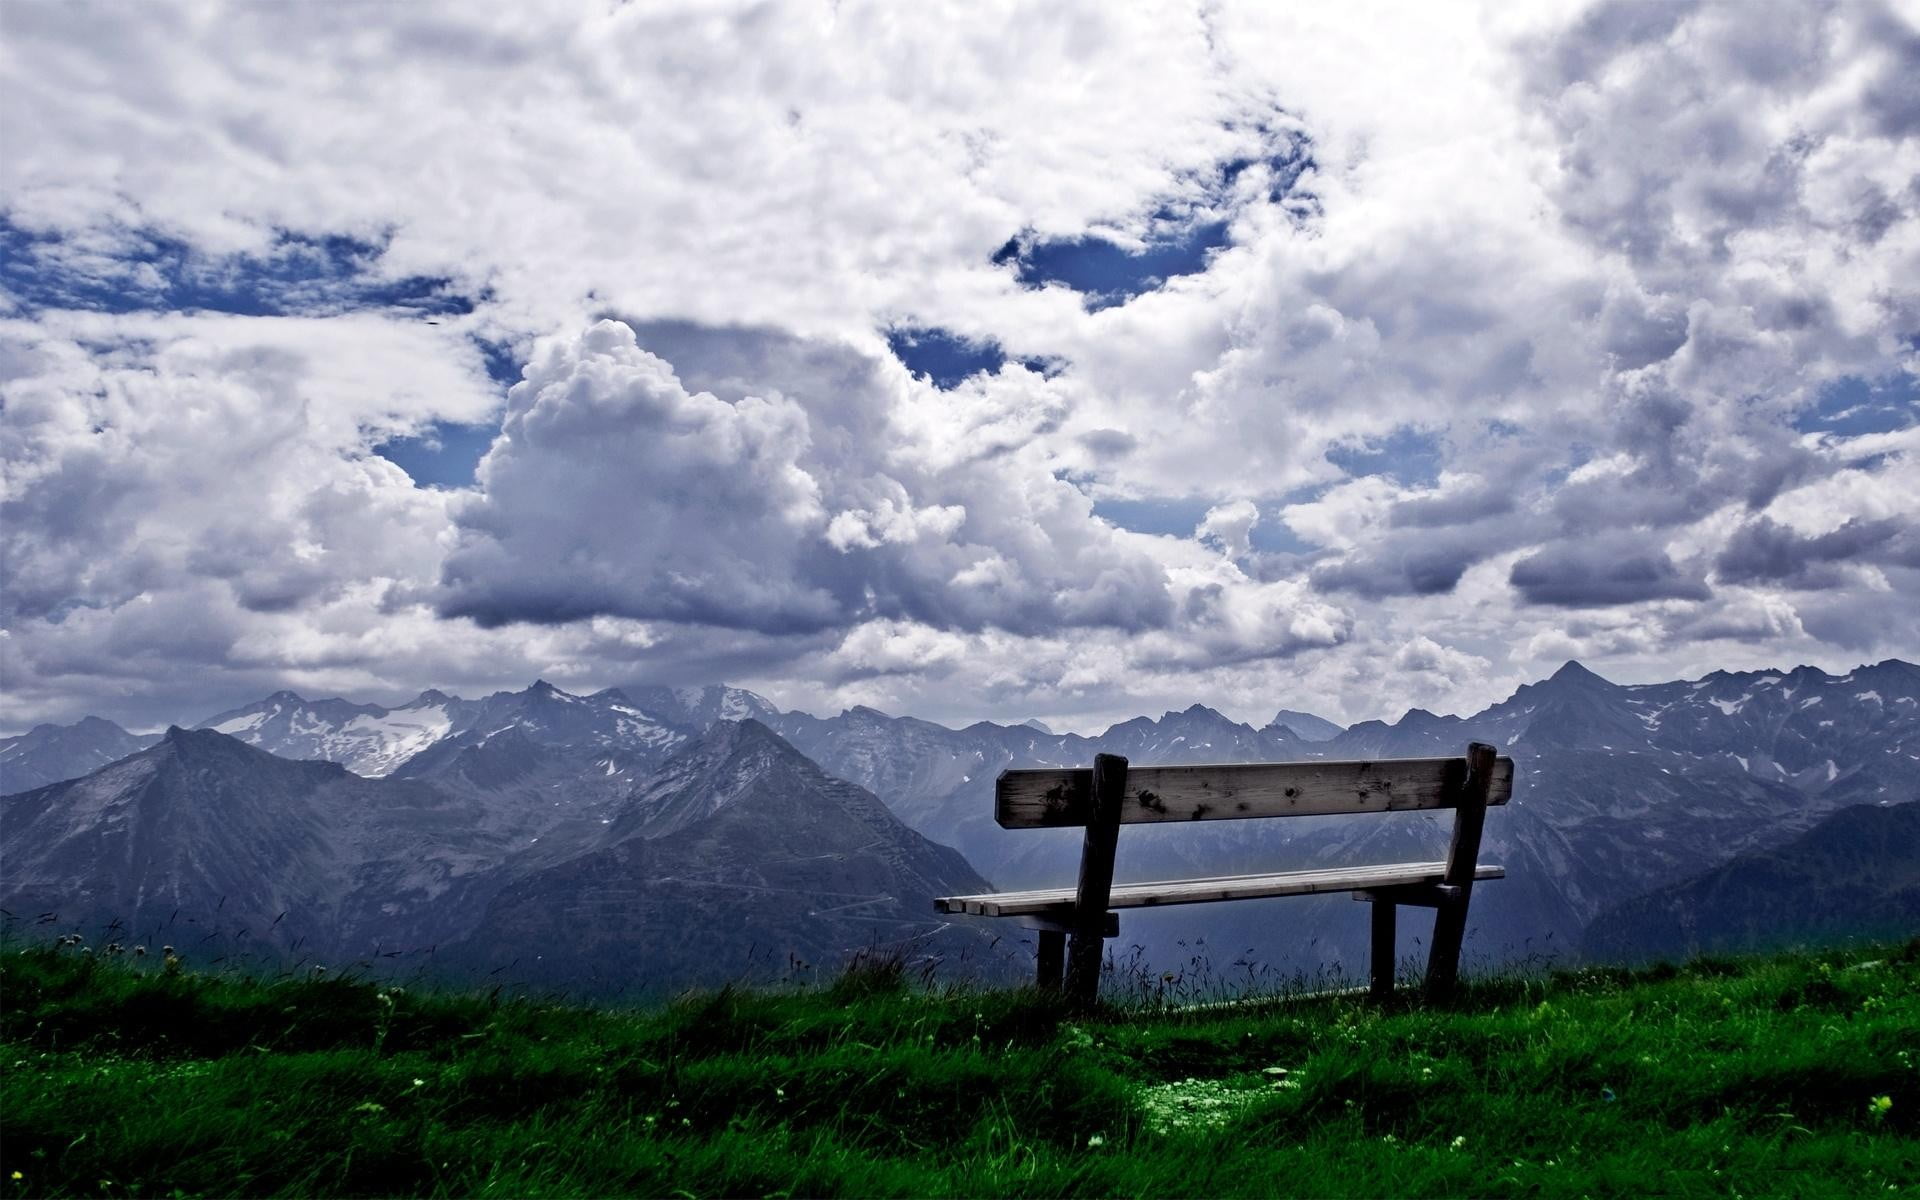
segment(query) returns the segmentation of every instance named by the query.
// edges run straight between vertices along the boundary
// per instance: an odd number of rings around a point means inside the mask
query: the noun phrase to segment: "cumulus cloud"
[[[1168,4],[1007,9],[869,4],[571,10],[422,4],[374,18],[324,5],[137,5],[105,22],[87,5],[15,4],[0,79],[14,134],[0,163],[0,370],[9,720],[71,714],[193,675],[209,689],[501,685],[523,670],[578,682],[739,677],[792,702],[864,701],[968,718],[1006,704],[1060,723],[1215,698],[1249,720],[1319,701],[1340,717],[1374,716],[1377,663],[1396,662],[1423,706],[1470,706],[1564,656],[1609,660],[1622,675],[1920,647],[1912,406],[1920,341],[1920,40],[1910,11],[1886,4],[1476,6],[1304,13],[1284,6]],[[1061,284],[1035,288],[998,249],[1085,243],[1152,251],[1205,234],[1187,273],[1134,281],[1101,304]],[[423,490],[370,450],[447,422],[499,431],[471,490]],[[882,331],[913,328],[997,351],[983,371],[938,390],[894,360]],[[1830,421],[1834,391],[1862,384],[1892,399]],[[1182,513],[1132,530],[1095,511]],[[393,296],[425,286],[437,308],[402,315]]]
[[[1217,547],[1230,558],[1245,558],[1251,551],[1251,531],[1259,520],[1259,508],[1252,501],[1243,499],[1226,504],[1215,506],[1208,511],[1195,532],[1199,540]]]
[[[1031,448],[945,440],[950,418],[929,420],[921,410],[949,402],[893,364],[849,346],[801,351],[789,335],[737,328],[724,338],[743,347],[729,375],[737,399],[693,392],[621,322],[603,320],[577,337],[548,340],[510,393],[501,436],[481,466],[477,491],[453,507],[460,540],[446,561],[438,604],[444,613],[493,625],[515,621],[556,624],[596,614],[786,634],[903,620],[942,629],[996,628],[1029,635],[1091,626],[1162,635],[1234,653],[1273,655],[1334,639],[1342,619],[1292,588],[1261,587],[1236,571],[1197,572],[1152,539],[1128,535],[1095,516],[1087,496],[1052,474]],[[1213,514],[1210,524],[1242,551],[1256,514],[1249,505]],[[1033,379],[1018,368],[1000,385],[978,383],[975,414],[994,422],[1000,386],[1019,394]],[[778,392],[754,376],[768,361],[779,361]],[[709,373],[723,351],[707,346]]]

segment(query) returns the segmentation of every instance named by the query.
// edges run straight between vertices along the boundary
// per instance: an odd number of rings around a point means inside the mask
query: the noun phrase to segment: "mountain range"
[[[1143,764],[1458,755],[1470,739],[1492,742],[1517,760],[1515,801],[1489,817],[1483,859],[1507,866],[1508,878],[1476,891],[1469,947],[1484,961],[1571,954],[1600,915],[1753,854],[1778,851],[1842,808],[1913,801],[1920,750],[1920,667],[1890,659],[1837,677],[1810,667],[1619,686],[1574,663],[1469,717],[1420,711],[1345,728],[1290,709],[1259,729],[1201,705],[1122,722],[1095,736],[1052,733],[1037,722],[950,727],[859,706],[830,717],[783,711],[744,689],[628,687],[575,696],[544,683],[471,701],[432,691],[396,708],[279,694],[200,722],[200,730],[285,759],[328,759],[338,774],[291,810],[290,826],[333,839],[307,855],[359,863],[360,882],[309,911],[343,927],[356,953],[394,930],[495,967],[530,943],[546,972],[584,979],[607,960],[593,922],[553,926],[542,912],[595,912],[650,926],[666,911],[727,913],[721,925],[769,934],[740,946],[712,921],[691,920],[695,950],[648,945],[652,961],[683,971],[763,945],[847,946],[852,916],[823,941],[807,941],[784,896],[806,891],[770,865],[762,840],[798,819],[776,794],[819,808],[817,855],[845,854],[861,820],[843,787],[873,799],[900,829],[885,844],[922,846],[932,858],[910,869],[860,860],[836,881],[805,875],[821,891],[804,911],[872,917],[902,937],[973,938],[933,928],[906,897],[942,878],[945,890],[1071,884],[1078,857],[1076,830],[1002,831],[991,820],[993,779],[1008,766],[1081,766],[1103,751]],[[240,889],[250,853],[294,880],[306,878],[267,831],[183,829],[176,841],[229,839],[202,862],[180,848],[168,871],[112,857],[113,822],[97,795],[145,753],[141,737],[95,719],[0,741],[0,788],[92,771],[83,788],[23,806],[11,795],[0,809],[8,851],[4,895],[19,893],[19,863],[36,863],[36,902],[55,908],[61,879],[73,895],[139,907],[173,887]],[[1143,829],[1122,836],[1117,874],[1121,881],[1440,857],[1448,823],[1418,814],[1393,818],[1324,818]],[[1129,913],[1123,939],[1162,961],[1187,955],[1202,938],[1227,956],[1298,968],[1359,961],[1366,914],[1352,902],[1307,899]],[[98,812],[98,852],[42,847],[61,809]],[[724,727],[745,787],[689,766],[719,753],[708,739]],[[183,810],[231,802],[174,780],[159,790]],[[381,805],[392,820],[346,824],[330,806]],[[704,883],[691,864],[725,863],[729,884]],[[406,824],[460,831],[408,842]],[[427,911],[448,904],[464,914],[451,924]],[[1418,929],[1405,929],[1403,951],[1417,954]],[[692,824],[662,814],[699,811],[712,809]],[[288,903],[254,888],[257,903]],[[291,794],[284,780],[261,794]]]
[[[831,964],[876,947],[923,955],[972,955],[984,962],[991,939],[979,930],[934,918],[933,896],[988,887],[959,855],[908,830],[871,793],[826,776],[758,721],[716,721],[614,802],[599,792],[560,793],[531,805],[521,792],[425,778],[363,778],[334,762],[282,759],[216,730],[169,729],[156,744],[81,778],[0,797],[7,858],[0,902],[18,918],[57,912],[63,927],[114,926],[125,940],[239,947],[330,962],[430,953],[443,966],[522,967],[515,979],[608,991],[744,979],[763,957],[782,967],[791,955]]]
[[[71,725],[40,724],[23,734],[0,739],[0,794],[22,791],[82,775],[145,748],[156,740],[155,736],[132,734],[113,722],[90,715]]]

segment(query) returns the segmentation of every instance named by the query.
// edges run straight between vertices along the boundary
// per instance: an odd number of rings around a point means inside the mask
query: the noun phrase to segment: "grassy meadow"
[[[324,977],[267,979],[197,972],[191,962],[107,955],[74,943],[9,948],[0,967],[0,1196],[1198,1195],[1497,1195],[1870,1196],[1920,1191],[1920,940],[1898,946],[1477,981],[1446,1011],[1325,995],[1178,1010],[1142,997],[1077,1015],[1036,991],[925,987],[887,963],[855,970],[824,989],[719,991],[644,1009],[610,1010]]]

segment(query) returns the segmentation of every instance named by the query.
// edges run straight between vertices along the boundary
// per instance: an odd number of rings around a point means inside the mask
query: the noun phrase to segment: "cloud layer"
[[[371,19],[326,5],[155,4],[128,11],[26,0],[11,7],[0,89],[17,131],[0,166],[0,443],[6,727],[96,711],[139,723],[189,717],[277,685],[389,698],[421,687],[733,678],[805,707],[865,702],[949,718],[1038,715],[1069,725],[1200,698],[1253,720],[1285,706],[1346,718],[1472,706],[1572,655],[1629,675],[1919,653],[1920,37],[1913,11],[1889,4],[1606,4],[1515,14],[1502,5],[1302,16],[1264,5],[1056,5],[1004,12],[881,5],[489,10],[422,4]],[[480,423],[495,433],[470,488],[425,488],[374,450],[390,439]]]

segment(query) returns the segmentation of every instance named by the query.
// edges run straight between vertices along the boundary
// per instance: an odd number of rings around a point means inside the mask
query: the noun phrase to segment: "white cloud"
[[[1214,698],[1249,719],[1281,704],[1361,717],[1385,710],[1371,672],[1398,653],[1421,704],[1465,706],[1570,653],[1657,675],[1720,657],[1916,653],[1912,432],[1802,434],[1792,426],[1836,379],[1920,379],[1920,130],[1913,11],[1873,5],[1257,5],[523,7],[150,4],[115,9],[17,0],[0,77],[13,135],[0,162],[0,213],[33,247],[17,261],[67,288],[0,294],[9,694],[0,722],[79,712],[192,674],[202,696],[271,682],[386,690],[548,671],[568,680],[736,676],[797,702],[861,697],[934,714],[1081,717]],[[203,276],[306,253],[287,233],[370,246],[366,284],[440,278],[475,305],[434,325],[294,282],[275,294],[305,316],[73,312],[104,289],[136,309],[184,302],[160,245]],[[1028,290],[990,256],[1013,235],[1139,239],[1189,205],[1229,228],[1205,270],[1097,312],[1064,287]],[[506,430],[472,493],[422,491],[369,448],[440,422],[498,421]],[[887,360],[881,329],[936,325],[1029,359],[940,392]],[[1221,184],[1222,164],[1304,137],[1311,216],[1262,192],[1263,167]],[[1092,516],[1094,500],[1177,500],[1204,514],[1192,538],[1130,534]],[[506,410],[471,337],[535,358]],[[1305,550],[1261,552],[1286,533]]]

